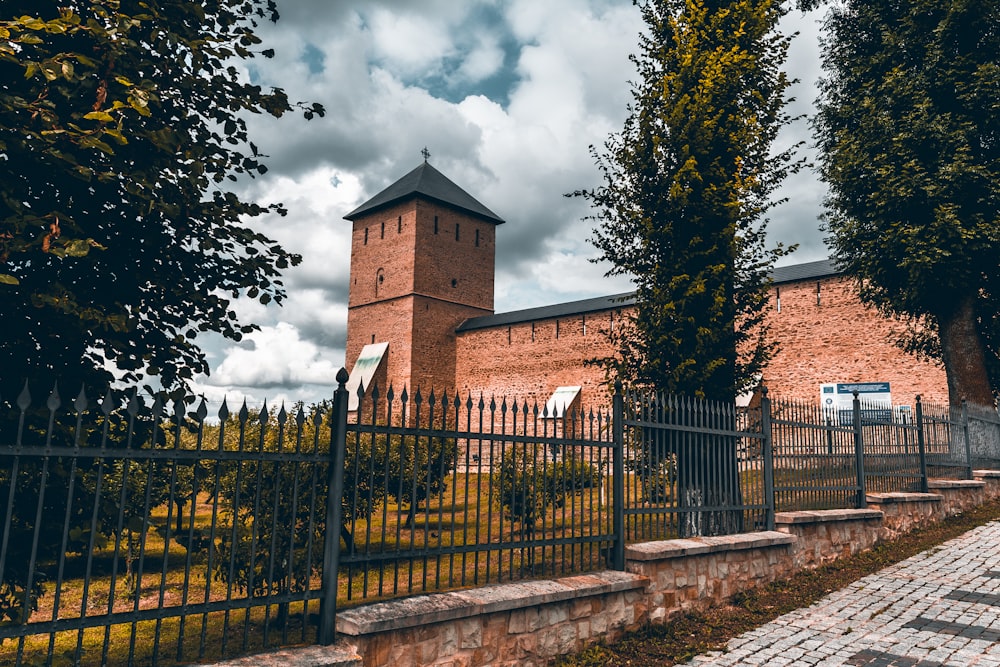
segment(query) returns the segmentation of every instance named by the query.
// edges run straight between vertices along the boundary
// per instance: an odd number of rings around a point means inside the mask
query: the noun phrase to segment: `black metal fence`
[[[626,539],[630,542],[667,539],[697,535],[730,534],[773,527],[773,499],[767,494],[770,441],[763,428],[760,409],[738,410],[734,404],[641,392],[623,392],[620,402],[624,464],[624,515]]]
[[[333,401],[315,406],[230,412],[226,404],[210,417],[205,402],[145,405],[136,392],[64,400],[54,388],[41,406],[26,389],[9,404],[0,399],[0,497],[5,500],[0,536],[0,664],[153,664],[211,660],[282,644],[332,641],[336,606],[428,591],[623,566],[625,542],[772,528],[776,510],[863,506],[866,491],[925,490],[927,469],[968,477],[973,444],[969,415],[924,416],[919,401],[912,419],[856,402],[850,420],[803,404],[764,398],[753,407],[618,390],[608,408],[552,414],[537,405],[482,397],[370,391],[360,397],[360,411],[349,415],[344,371]]]
[[[345,425],[344,519],[342,533],[345,545],[339,561],[341,578],[349,583],[341,596],[349,601],[603,568],[616,537],[612,513],[614,447],[609,410],[573,411],[556,417],[540,406],[484,397],[386,393],[374,389],[360,400],[359,417]]]

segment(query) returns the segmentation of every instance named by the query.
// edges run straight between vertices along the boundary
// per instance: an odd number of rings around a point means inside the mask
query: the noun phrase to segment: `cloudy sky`
[[[198,381],[197,390],[213,401],[246,399],[251,403],[304,400],[308,402],[332,395],[336,370],[350,362],[344,359],[351,226],[342,216],[418,165],[426,145],[433,165],[507,221],[497,233],[496,311],[501,312],[630,290],[622,278],[606,279],[607,266],[594,264],[588,208],[582,200],[563,197],[564,193],[598,185],[600,177],[588,150],[622,128],[634,69],[628,58],[643,26],[638,9],[626,0],[278,0],[282,19],[259,33],[278,54],[273,60],[255,59],[246,72],[256,83],[284,87],[291,99],[323,103],[327,116],[309,122],[289,116],[278,121],[254,118],[254,140],[268,156],[268,176],[251,184],[245,195],[263,202],[282,201],[289,216],[259,221],[266,232],[304,260],[285,275],[288,297],[281,308],[240,301],[237,312],[262,328],[239,344],[214,338],[203,339],[213,372]],[[801,247],[786,264],[826,258],[818,218],[824,188],[808,170],[788,180],[782,194],[791,201],[771,211],[770,238]],[[811,112],[819,69],[819,15],[794,12],[785,18],[786,32],[798,31],[786,69],[801,82],[793,89],[792,115]],[[782,141],[810,140],[804,120],[787,130]]]

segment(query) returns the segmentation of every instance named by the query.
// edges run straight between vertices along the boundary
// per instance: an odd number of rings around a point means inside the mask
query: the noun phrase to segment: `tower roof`
[[[419,196],[454,207],[495,224],[501,224],[505,221],[425,161],[416,168],[345,216],[345,219],[353,221],[357,218],[408,198]]]

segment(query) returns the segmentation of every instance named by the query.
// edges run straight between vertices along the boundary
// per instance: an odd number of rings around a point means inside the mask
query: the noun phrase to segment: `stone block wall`
[[[775,522],[778,532],[796,536],[796,546],[793,565],[795,570],[814,568],[842,557],[848,556],[872,547],[878,541],[882,512],[870,509],[839,509],[776,513]]]
[[[866,495],[869,508],[880,511],[883,515],[879,534],[879,540],[891,540],[909,532],[915,528],[941,520],[945,515],[945,508],[942,495],[934,493],[875,493]]]
[[[599,640],[616,641],[623,633],[649,623],[661,623],[684,610],[701,609],[721,603],[734,594],[871,547],[878,542],[971,508],[977,503],[1000,497],[1000,471],[976,471],[976,480],[942,480],[930,483],[933,494],[868,494],[868,509],[786,512],[775,515],[778,530],[720,537],[703,537],[630,545],[626,550],[626,572],[607,571],[553,580],[500,584],[467,590],[425,595],[370,604],[341,611],[336,618],[340,642],[336,647],[302,649],[299,659],[289,650],[229,663],[234,666],[281,664],[286,665],[356,667],[481,666],[546,665],[557,655],[572,654]]]
[[[929,491],[941,495],[943,508],[943,516],[950,516],[958,514],[982,504],[987,500],[986,487],[984,481],[972,480],[945,480],[929,480],[928,485]]]
[[[347,610],[338,615],[338,631],[347,636],[346,644],[359,655],[365,667],[416,667],[422,665],[445,665],[456,667],[535,665],[541,667],[557,656],[578,652],[598,639],[615,640],[627,631],[637,629],[646,619],[645,578],[628,573],[608,571],[553,580],[493,585],[465,591],[418,596]]]
[[[790,535],[771,531],[751,534],[662,541],[632,545],[626,548],[626,566],[628,571],[645,577],[649,583],[646,590],[649,601],[649,622],[662,622],[679,613],[693,609],[703,609],[722,602],[738,591],[750,589],[790,575],[796,539]]]

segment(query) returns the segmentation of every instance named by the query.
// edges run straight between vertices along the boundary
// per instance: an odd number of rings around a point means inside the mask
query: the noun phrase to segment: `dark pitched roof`
[[[469,194],[425,161],[416,168],[351,212],[343,217],[352,221],[359,217],[411,197],[420,196],[454,207],[496,224],[502,224],[504,221]]]
[[[825,277],[839,274],[839,272],[831,260],[825,259],[811,262],[775,268],[772,273],[772,281],[777,284],[792,282],[814,278]]]
[[[596,312],[631,306],[634,302],[634,292],[630,292],[527,309],[471,318],[459,326],[456,331],[461,332],[492,327]],[[782,267],[774,269],[771,276],[774,283],[779,284],[840,274],[831,260],[820,260],[812,262]]]
[[[626,293],[563,303],[553,305],[472,318],[466,321],[457,328],[458,332],[538,320],[602,311],[631,306],[634,302],[634,292]]]

